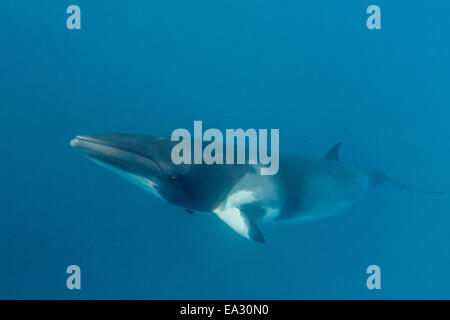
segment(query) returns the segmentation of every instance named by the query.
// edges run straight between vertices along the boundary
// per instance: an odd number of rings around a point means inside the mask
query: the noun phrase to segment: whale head
[[[171,141],[169,137],[157,137],[133,134],[90,134],[88,135],[78,135],[70,141],[70,145],[95,162],[109,169],[170,203],[192,210],[209,212],[219,204],[225,198],[230,187],[246,167],[230,169],[231,166],[174,164],[171,158],[171,151],[176,142]]]
[[[185,166],[173,164],[170,157],[172,144],[169,138],[161,138],[157,137],[126,134],[91,134],[89,135],[78,135],[70,141],[70,145],[98,164],[107,168],[160,197],[174,204],[188,207],[193,200],[192,185],[185,175],[189,168]]]

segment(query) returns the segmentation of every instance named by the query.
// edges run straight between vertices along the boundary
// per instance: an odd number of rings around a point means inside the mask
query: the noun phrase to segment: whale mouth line
[[[70,145],[95,162],[99,164],[103,163],[108,165],[116,167],[124,171],[129,171],[130,174],[132,170],[125,169],[120,163],[134,166],[133,160],[138,167],[146,164],[153,168],[155,174],[161,175],[164,171],[159,163],[149,156],[126,147],[114,144],[107,140],[88,136],[78,135],[76,137],[70,140]]]
[[[108,141],[87,136],[77,135],[76,137],[70,140],[70,146],[80,151],[85,154],[90,152],[95,151],[99,152],[103,154],[108,150],[114,150],[131,154],[137,155],[149,159],[144,155],[140,154],[126,148],[123,148],[119,146],[108,143]]]
[[[75,138],[71,139],[70,144],[71,146],[76,148],[76,147],[80,145],[80,143],[91,143],[101,145],[105,145],[101,140],[85,136],[79,135],[78,134]]]

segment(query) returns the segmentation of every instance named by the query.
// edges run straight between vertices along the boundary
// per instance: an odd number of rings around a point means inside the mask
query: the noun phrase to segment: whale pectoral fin
[[[262,243],[265,242],[264,236],[263,236],[255,222],[250,218],[241,210],[235,207],[231,207],[223,210],[219,210],[215,211],[215,212],[218,217],[235,231],[244,237],[251,240]]]

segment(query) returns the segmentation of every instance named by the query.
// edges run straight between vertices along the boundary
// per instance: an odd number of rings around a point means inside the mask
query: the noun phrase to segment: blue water
[[[381,186],[347,212],[313,223],[261,226],[267,242],[263,245],[243,239],[216,218],[188,214],[182,209],[165,203],[84,158],[68,144],[77,133],[126,132],[168,136],[175,128],[192,128],[194,120],[202,120],[205,128],[280,128],[280,150],[319,158],[338,141],[344,142],[341,154],[345,163],[357,159],[359,163],[384,170],[397,179],[420,187],[450,190],[450,92],[449,88],[450,56],[448,17],[449,1],[215,1],[31,1],[3,0],[0,6],[0,178],[0,298],[87,299],[99,298],[204,299],[421,298],[450,298],[450,197],[415,193],[387,185]],[[382,30],[367,30],[365,10],[371,3],[381,6]],[[66,29],[66,7],[72,3],[81,6],[82,30]],[[66,268],[73,263],[82,269],[82,290],[66,289]],[[373,263],[381,267],[381,290],[366,289],[366,268]]]

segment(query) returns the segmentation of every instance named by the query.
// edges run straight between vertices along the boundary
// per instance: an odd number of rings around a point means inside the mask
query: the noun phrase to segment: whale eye
[[[183,175],[179,174],[175,172],[169,172],[167,175],[167,180],[169,184],[179,189],[186,190],[188,189],[188,184],[186,180]]]

